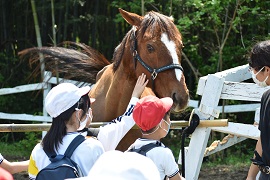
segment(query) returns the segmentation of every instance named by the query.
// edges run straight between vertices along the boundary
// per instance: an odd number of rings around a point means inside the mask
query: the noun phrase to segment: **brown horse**
[[[69,48],[55,47],[32,48],[22,51],[19,55],[26,56],[24,55],[40,52],[44,53],[47,64],[55,64],[54,60],[58,60],[58,69],[66,74],[72,73],[70,77],[85,77],[85,79],[79,78],[89,83],[89,77],[96,73],[96,83],[88,95],[96,99],[92,107],[93,110],[94,122],[105,122],[110,121],[118,116],[122,115],[126,108],[129,101],[138,76],[145,73],[150,80],[142,96],[151,94],[160,97],[171,97],[174,102],[172,109],[173,112],[179,112],[185,108],[188,102],[189,97],[189,93],[185,83],[185,79],[181,62],[182,38],[180,33],[174,24],[172,19],[159,13],[151,11],[143,17],[136,14],[119,9],[122,16],[129,24],[133,26],[129,32],[125,36],[122,41],[115,49],[113,57],[113,63],[111,64],[99,53],[87,46],[78,44],[81,51]],[[135,139],[141,136],[140,131],[136,130],[132,130],[123,138],[118,147],[119,150],[126,150]],[[81,71],[88,71],[85,74]],[[37,58],[32,58],[32,60],[37,60]],[[94,68],[95,72],[90,72]]]

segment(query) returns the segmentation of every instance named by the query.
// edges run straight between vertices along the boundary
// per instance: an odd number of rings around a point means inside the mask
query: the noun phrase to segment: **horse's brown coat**
[[[138,76],[145,72],[149,80],[152,74],[144,68],[140,63],[134,61],[134,34],[136,35],[137,47],[137,51],[143,61],[151,67],[156,69],[174,63],[169,51],[165,45],[161,40],[161,34],[166,33],[169,40],[175,43],[175,49],[180,65],[181,63],[182,38],[180,33],[170,18],[159,13],[151,11],[143,17],[136,14],[119,9],[122,16],[132,27],[115,50],[112,64],[101,54],[95,50],[83,44],[68,42],[70,45],[77,46],[79,49],[64,47],[47,47],[26,49],[18,54],[22,57],[31,56],[30,62],[39,62],[39,53],[43,53],[45,58],[46,68],[53,72],[57,69],[60,75],[67,75],[66,78],[74,78],[78,80],[92,83],[96,81],[95,85],[90,92],[89,96],[97,100],[92,104],[93,114],[94,117],[93,122],[108,122],[124,113],[129,101]],[[175,101],[171,111],[178,112],[186,107],[188,101],[189,95],[185,82],[185,78],[183,74],[180,81],[176,79],[175,69],[169,69],[159,73],[152,84],[150,80],[142,95],[143,96],[151,94],[160,97],[170,97]],[[119,145],[118,150],[126,150],[129,146],[137,138],[141,135],[140,130],[131,130]],[[155,87],[152,87],[153,83]]]
[[[94,121],[109,121],[122,114],[125,110],[129,101],[138,76],[142,73],[146,73],[148,80],[152,75],[138,63],[135,70],[132,53],[133,40],[131,39],[132,30],[130,30],[120,45],[116,48],[113,60],[113,64],[109,65],[100,77],[95,86],[91,91],[89,95],[95,98],[97,103],[93,103]],[[138,52],[142,58],[149,66],[157,68],[172,63],[172,59],[165,45],[160,40],[161,32],[165,32],[174,37],[170,37],[175,43],[177,47],[177,54],[180,61],[181,57],[182,40],[181,35],[173,23],[170,18],[155,12],[151,12],[149,16],[153,16],[144,22],[144,18],[136,14],[127,12],[120,9],[120,12],[126,21],[137,29]],[[155,90],[157,97],[172,97],[174,100],[174,107],[178,111],[187,105],[188,97],[188,92],[183,75],[180,82],[176,79],[174,68],[160,73],[155,81]],[[132,142],[142,134],[137,130],[131,130],[119,145],[118,149],[125,151]],[[151,90],[151,82],[141,96],[144,96],[155,93]],[[154,52],[150,52],[146,49],[150,45],[154,48]],[[164,23],[163,26],[164,29],[158,28],[157,23]],[[153,30],[151,26],[151,23],[156,25]],[[168,29],[164,28],[166,22],[167,25]],[[168,33],[164,30],[171,31],[176,31]],[[147,22],[150,21],[155,21],[155,20],[159,22]],[[143,26],[148,25],[148,28]]]

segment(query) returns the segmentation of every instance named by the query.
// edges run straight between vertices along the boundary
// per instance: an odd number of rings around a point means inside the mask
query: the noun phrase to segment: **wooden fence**
[[[270,87],[262,88],[253,83],[242,82],[252,77],[248,71],[248,65],[243,65],[231,69],[201,77],[198,84],[197,94],[201,96],[201,100],[198,107],[198,101],[190,100],[189,106],[194,108],[196,113],[199,115],[200,119],[215,120],[220,116],[220,112],[230,113],[254,111],[254,119],[258,124],[259,116],[260,99],[262,95]],[[259,138],[259,132],[256,125],[251,124],[235,123],[229,122],[227,127],[198,127],[192,135],[188,147],[185,147],[186,180],[191,180],[198,179],[199,172],[202,164],[203,157],[210,155],[234,145],[248,138],[255,139]],[[79,86],[90,85],[83,82],[79,82],[60,78],[51,77],[51,72],[45,72],[44,78],[44,82],[35,84],[24,85],[11,88],[6,88],[0,89],[0,95],[4,95],[44,89],[43,97],[45,97],[51,88],[51,84],[57,84],[57,82],[70,82]],[[43,116],[32,115],[28,114],[13,114],[0,112],[0,119],[18,120],[43,122],[44,123],[51,122],[51,118],[47,114],[43,107]],[[210,133],[211,131],[215,131],[229,134],[226,138],[226,140],[212,142],[216,146],[206,147],[208,142]],[[218,106],[220,99],[240,100],[254,103],[234,105]],[[181,164],[181,152],[180,150],[178,163]]]
[[[220,107],[218,107],[219,101],[222,99],[234,100],[250,102],[255,102],[252,104],[248,104],[225,106],[223,111],[227,113],[237,112],[254,111],[254,120],[257,124],[259,121],[259,116],[260,100],[262,95],[269,87],[262,88],[253,83],[247,83],[243,81],[251,78],[251,75],[248,70],[248,64],[236,67],[231,69],[201,77],[198,84],[197,94],[201,96],[200,104],[198,108],[195,108],[195,112],[199,115],[200,119],[207,119],[212,120],[220,116]],[[198,179],[198,177],[203,158],[204,157],[225,149],[238,143],[248,138],[255,139],[259,139],[259,131],[257,125],[244,123],[239,123],[229,122],[228,127],[197,127],[190,139],[189,146],[185,148],[186,179],[191,180]],[[207,147],[209,136],[211,131],[215,131],[230,134],[221,141],[219,140],[212,143],[213,146]],[[179,160],[179,165],[181,162],[181,153],[180,151]]]

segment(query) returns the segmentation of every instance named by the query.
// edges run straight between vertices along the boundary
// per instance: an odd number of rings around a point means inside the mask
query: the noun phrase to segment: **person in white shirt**
[[[170,120],[169,111],[174,101],[169,97],[162,98],[160,99],[155,96],[150,95],[140,99],[135,106],[133,112],[133,117],[136,124],[140,127],[142,134],[142,138],[137,139],[128,149],[129,152],[132,149],[138,149],[145,145],[152,143],[159,145],[159,146],[152,149],[146,152],[146,157],[148,157],[154,162],[157,167],[159,171],[160,177],[161,180],[169,178],[171,180],[176,180],[185,179],[180,175],[178,166],[173,155],[172,151],[168,148],[162,143],[161,144],[160,139],[166,136],[170,128]]]
[[[45,99],[45,107],[48,113],[53,119],[51,127],[41,142],[36,145],[33,150],[30,157],[29,168],[28,166],[29,179],[35,179],[38,172],[50,164],[50,161],[44,150],[50,153],[56,152],[56,154],[64,154],[68,146],[73,139],[80,134],[86,136],[87,132],[83,131],[84,128],[89,126],[92,120],[92,114],[91,105],[94,101],[94,99],[87,97],[91,87],[88,86],[80,88],[70,83],[62,83],[52,88]],[[88,138],[78,146],[71,157],[72,160],[78,164],[85,176],[86,176],[97,159],[106,151],[115,149],[118,144],[123,137],[135,124],[131,115],[133,108],[148,82],[146,79],[146,75],[142,74],[138,79],[133,91],[131,100],[124,115],[120,117],[121,121],[116,120],[112,123],[100,128],[97,138],[98,140],[94,138]]]

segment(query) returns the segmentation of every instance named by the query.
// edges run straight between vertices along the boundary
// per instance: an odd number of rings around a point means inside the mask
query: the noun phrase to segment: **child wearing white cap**
[[[149,157],[156,165],[159,171],[160,177],[161,180],[167,177],[171,180],[176,180],[185,179],[179,174],[179,169],[172,152],[169,148],[165,147],[163,143],[160,142],[160,139],[166,136],[170,128],[170,120],[169,111],[174,101],[169,97],[162,98],[160,99],[155,96],[150,95],[142,98],[138,101],[134,108],[133,113],[133,117],[135,122],[141,130],[142,134],[142,138],[137,139],[129,148],[128,151],[132,149],[138,149],[145,145],[152,143],[160,145],[146,152],[146,157]]]
[[[42,142],[37,144],[34,148],[31,154],[28,170],[29,174],[29,179],[35,179],[39,171],[48,165],[50,161],[44,150],[50,153],[54,151],[58,154],[64,154],[68,146],[75,137],[81,134],[86,136],[86,132],[82,131],[81,130],[89,126],[92,120],[92,111],[90,106],[94,99],[90,99],[88,95],[90,87],[79,88],[71,83],[62,83],[51,89],[45,100],[45,107],[48,113],[53,119],[51,127],[43,139]],[[122,118],[121,122],[109,124],[100,129],[99,135],[103,141],[101,142],[93,138],[88,138],[77,147],[71,157],[72,160],[78,164],[85,177],[97,159],[104,153],[104,145],[108,151],[115,148],[124,135],[133,127],[135,123],[132,118],[131,115],[133,108],[149,80],[144,81],[146,77],[143,73],[138,79],[133,91],[131,100],[127,109],[129,112],[124,114],[121,118]],[[113,141],[110,138],[115,135],[116,136]]]

